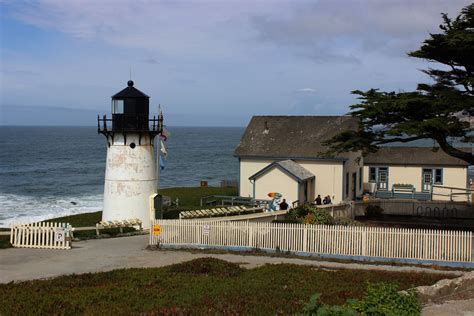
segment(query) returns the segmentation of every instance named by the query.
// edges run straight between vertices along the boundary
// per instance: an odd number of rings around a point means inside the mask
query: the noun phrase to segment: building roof
[[[248,179],[254,179],[264,174],[274,168],[277,168],[281,170],[285,173],[294,178],[299,182],[302,182],[308,179],[314,178],[315,175],[297,163],[292,160],[285,160],[281,161],[273,162],[250,177]]]
[[[129,80],[127,84],[128,86],[124,89],[112,96],[112,99],[134,98],[148,98],[150,97],[139,90],[132,86],[134,85],[133,81]]]
[[[323,142],[344,131],[358,129],[358,120],[350,116],[254,116],[249,123],[239,144],[235,150],[234,155],[238,157],[297,158],[324,158],[322,153],[329,149],[321,144]]]
[[[440,166],[444,165],[449,166],[468,166],[468,163],[460,159],[450,156],[440,149],[433,151],[432,147],[382,147],[375,153],[371,153],[364,158],[364,164],[373,165],[388,165],[392,164],[397,165],[412,165],[435,166]],[[471,149],[464,149],[467,151]]]

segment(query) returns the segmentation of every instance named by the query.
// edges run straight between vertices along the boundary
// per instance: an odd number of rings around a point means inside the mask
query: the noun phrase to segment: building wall
[[[309,200],[313,200],[319,194],[323,197],[328,194],[332,197],[333,203],[337,203],[343,201],[343,165],[342,161],[320,160],[294,160],[299,164],[315,175],[315,179],[308,190]],[[240,196],[251,197],[253,196],[253,188],[252,183],[247,179],[251,176],[270,164],[276,160],[264,159],[241,159],[240,161],[240,180],[239,182]],[[273,191],[269,187],[266,193]],[[295,188],[295,194],[297,194],[297,188]]]
[[[443,183],[439,186],[453,187],[462,189],[466,188],[467,182],[467,168],[465,167],[419,166],[389,165],[377,165],[376,167],[388,167],[388,190],[390,190],[394,184],[412,184],[418,193],[422,191],[422,170],[425,168],[443,168]],[[369,176],[369,166],[364,166],[364,182],[368,182]],[[435,195],[434,194],[433,199],[442,200],[450,200],[449,196]],[[449,194],[451,190],[443,189],[436,189],[436,193],[445,194]],[[461,190],[456,191],[461,193]]]
[[[263,159],[240,159],[240,165],[239,188],[239,195],[243,197],[253,197],[253,186],[249,179],[249,177],[253,175],[259,171],[273,162],[273,160]]]
[[[273,192],[278,192],[282,194],[282,198],[286,199],[289,205],[294,201],[298,200],[299,187],[300,187],[299,183],[294,179],[279,169],[278,168],[274,168],[255,179],[255,199],[269,199],[268,193]]]
[[[344,154],[348,160],[344,163],[343,174],[343,200],[351,200],[353,197],[353,191],[354,187],[353,178],[353,174],[354,172],[356,177],[355,180],[355,197],[360,197],[363,192],[363,186],[364,185],[360,186],[360,175],[364,179],[363,173],[364,175],[363,169],[361,173],[361,168],[363,168],[363,159],[360,152],[350,152]],[[347,172],[349,175],[349,187],[348,194],[346,194],[346,176]],[[364,180],[362,180],[363,185]]]

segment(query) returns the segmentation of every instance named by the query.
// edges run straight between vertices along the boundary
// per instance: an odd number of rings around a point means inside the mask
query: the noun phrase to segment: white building
[[[234,154],[239,160],[240,169],[239,190],[240,196],[251,197],[258,199],[269,199],[267,194],[271,192],[280,192],[288,202],[312,202],[319,194],[323,198],[327,195],[331,196],[333,203],[356,198],[362,194],[362,179],[363,167],[360,153],[347,153],[332,157],[328,157],[323,154],[327,148],[323,146],[322,142],[343,131],[358,128],[357,120],[349,116],[253,116]]]
[[[468,177],[468,163],[448,155],[441,150],[435,151],[428,147],[381,147],[378,152],[363,158],[360,153],[351,152],[328,158],[324,153],[328,149],[321,143],[344,131],[358,129],[358,120],[349,116],[253,116],[234,154],[239,160],[239,196],[268,199],[267,193],[279,191],[288,202],[312,202],[319,194],[323,198],[327,195],[331,196],[333,203],[354,199],[361,196],[364,191],[368,191],[381,198],[405,198],[465,201],[469,196],[467,189]]]

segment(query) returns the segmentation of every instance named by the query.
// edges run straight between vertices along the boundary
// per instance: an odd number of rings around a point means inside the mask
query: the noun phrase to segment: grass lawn
[[[172,219],[177,218],[180,211],[197,209],[201,208],[200,203],[200,198],[211,195],[217,195],[238,196],[238,188],[204,187],[181,187],[179,188],[173,188],[163,189],[159,190],[160,194],[171,197],[171,201],[175,201],[177,197],[179,200],[179,207],[171,207],[166,211],[164,213],[163,217],[166,219]]]
[[[67,314],[124,315],[145,313],[162,314],[246,314],[273,315],[277,313],[290,314],[300,312],[313,293],[322,293],[322,302],[329,304],[343,304],[349,298],[358,298],[363,297],[367,282],[395,282],[403,289],[421,285],[431,285],[440,279],[449,278],[449,275],[356,270],[319,270],[314,267],[285,264],[264,266],[250,270],[243,269],[235,264],[212,258],[203,258],[167,267],[143,269],[125,269],[102,273],[67,276],[48,280],[41,280],[0,285],[0,296],[2,300],[0,307],[0,314],[5,315],[40,314]]]

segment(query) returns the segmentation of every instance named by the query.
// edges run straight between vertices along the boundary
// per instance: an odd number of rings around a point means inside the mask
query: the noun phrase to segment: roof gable
[[[358,129],[358,120],[350,116],[254,116],[249,123],[239,144],[233,154],[238,157],[273,157],[296,158],[323,158],[322,155],[328,148],[322,145],[323,142],[344,131]]]
[[[283,161],[273,162],[250,177],[248,179],[254,179],[266,173],[275,168],[277,168],[292,177],[299,182],[302,182],[308,179],[315,178],[314,174],[309,171],[297,163],[292,160],[285,160]]]

